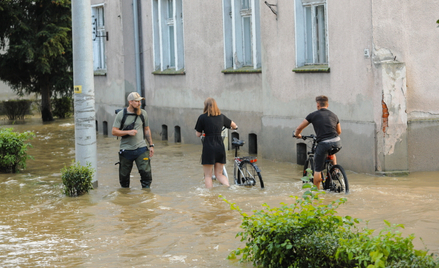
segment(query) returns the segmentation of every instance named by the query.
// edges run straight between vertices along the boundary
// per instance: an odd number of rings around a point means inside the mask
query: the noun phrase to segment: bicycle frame
[[[247,156],[245,157],[238,157],[238,150],[241,145],[243,147],[244,141],[234,138],[232,144],[235,148],[234,167],[234,176],[235,184],[243,186],[252,186],[256,185],[256,177],[258,177],[262,188],[264,188],[264,183],[261,176],[259,167],[256,165],[257,159],[256,157]]]
[[[325,158],[324,168],[322,172],[322,181],[323,189],[338,192],[345,191],[347,194],[349,191],[349,186],[345,171],[340,165],[333,165],[333,157],[341,148],[336,147],[331,149],[328,153],[326,160]],[[302,139],[305,140],[311,138],[312,140],[311,150],[307,152],[308,156],[304,167],[303,176],[307,176],[307,172],[306,169],[308,164],[311,166],[312,174],[314,174],[314,157],[317,144],[317,139],[315,135],[312,134],[308,136],[302,136]],[[338,186],[336,182],[339,182]]]
[[[305,140],[308,138],[312,138],[312,140],[311,151],[307,152],[309,159],[310,157],[314,158],[315,152],[317,145],[317,139],[315,135],[311,134],[310,136],[303,136],[304,141]],[[332,155],[329,155],[329,153],[325,161],[324,168],[327,172],[328,175],[329,173],[329,171],[332,166],[333,166],[332,161]],[[322,181],[323,183],[326,178],[323,178],[323,173],[322,176]]]

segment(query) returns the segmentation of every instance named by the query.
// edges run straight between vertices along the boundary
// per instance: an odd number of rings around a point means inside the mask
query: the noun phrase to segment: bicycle
[[[245,144],[245,142],[234,137],[232,143],[235,149],[234,166],[234,181],[236,185],[243,186],[255,186],[257,182],[256,181],[257,177],[259,180],[261,188],[264,188],[264,183],[262,178],[261,171],[257,165],[257,158],[252,156],[238,157],[238,149]]]
[[[324,169],[322,173],[323,182],[322,180],[323,189],[339,193],[349,194],[349,185],[347,177],[345,172],[342,166],[337,164],[338,165],[332,165],[332,156],[340,151],[341,147],[333,147],[328,153],[327,159],[325,161]],[[317,139],[315,135],[311,134],[312,135],[306,136],[301,135],[303,140],[312,139],[312,143],[311,150],[307,152],[308,157],[305,162],[303,170],[303,175],[304,177],[308,175],[308,169],[312,170],[311,171],[311,175],[314,175],[314,157],[315,151],[317,144]],[[295,137],[294,132],[292,137]],[[311,178],[311,183],[313,180]]]

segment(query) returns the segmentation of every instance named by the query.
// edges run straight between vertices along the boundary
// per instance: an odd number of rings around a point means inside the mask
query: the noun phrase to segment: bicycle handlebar
[[[304,140],[305,140],[309,138],[314,139],[315,141],[316,137],[314,134],[313,134],[306,136],[307,135],[302,135],[301,139],[302,138]],[[295,132],[293,132],[293,137],[297,137],[295,134]]]

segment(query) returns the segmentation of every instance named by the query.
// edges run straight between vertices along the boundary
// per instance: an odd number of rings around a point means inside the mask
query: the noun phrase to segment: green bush
[[[8,101],[4,101],[2,104],[3,108],[2,109],[4,114],[6,114],[9,120],[15,120],[19,119],[20,120],[24,119],[25,115],[30,113],[30,109],[32,102],[33,101],[27,100],[12,100]]]
[[[70,117],[72,114],[73,108],[73,104],[72,97],[66,96],[59,98],[54,98],[50,101],[52,101],[53,112],[52,110],[53,115],[59,118],[63,118]]]
[[[26,142],[28,140],[33,138],[35,134],[31,132],[26,132],[22,133],[14,132],[12,128],[5,128],[0,130],[0,172],[5,173],[14,173],[18,172],[20,168],[26,168],[26,163],[27,159],[32,159],[32,156],[27,154],[27,149],[32,146],[31,144]]]
[[[91,163],[87,163],[87,166],[81,166],[79,162],[76,163],[69,167],[64,167],[61,172],[62,172],[62,180],[64,187],[64,193],[68,196],[79,196],[89,192],[89,190],[93,189],[92,180],[94,172],[95,172],[93,168],[91,168]]]
[[[255,266],[268,267],[365,267],[369,268],[388,267],[439,267],[438,259],[428,254],[428,250],[415,250],[412,243],[414,236],[403,238],[397,228],[404,227],[400,225],[392,226],[385,220],[388,227],[375,236],[372,229],[357,227],[360,221],[349,216],[336,216],[336,209],[347,201],[345,197],[324,205],[317,188],[309,183],[309,178],[305,178],[303,188],[307,189],[302,198],[294,197],[295,201],[290,205],[282,203],[281,208],[273,208],[263,203],[264,210],[256,211],[250,216],[245,213],[235,204],[223,199],[230,205],[231,209],[239,211],[243,218],[241,227],[244,231],[238,233],[236,237],[241,237],[241,241],[246,241],[246,245],[231,252],[228,258],[233,259],[242,254],[241,262],[251,261]]]

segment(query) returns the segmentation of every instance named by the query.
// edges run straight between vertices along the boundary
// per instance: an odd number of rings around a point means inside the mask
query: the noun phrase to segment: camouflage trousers
[[[121,187],[126,188],[130,188],[130,174],[132,170],[134,161],[135,162],[140,175],[140,181],[142,188],[150,188],[152,181],[152,177],[150,161],[149,156],[149,151],[147,150],[139,155],[135,159],[131,154],[130,156],[130,151],[123,151],[121,150],[119,154],[119,180]]]

